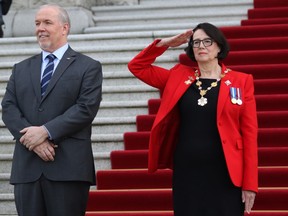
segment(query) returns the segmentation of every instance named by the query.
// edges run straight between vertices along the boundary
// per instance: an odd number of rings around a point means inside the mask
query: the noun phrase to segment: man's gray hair
[[[53,3],[48,3],[50,4],[47,4],[40,6],[40,9],[47,7],[53,7],[58,9],[59,11],[59,20],[60,20],[62,24],[66,24],[66,22],[69,26],[68,29],[69,27],[68,35],[70,31],[71,23],[70,18],[67,11],[62,7],[57,4]]]

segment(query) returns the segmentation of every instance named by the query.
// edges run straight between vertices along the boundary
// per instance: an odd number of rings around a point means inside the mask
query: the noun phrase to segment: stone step
[[[122,45],[114,45],[108,46],[104,45],[100,46],[96,46],[84,47],[85,46],[74,47],[73,49],[91,57],[92,58],[100,61],[100,62],[105,59],[113,59],[121,57],[126,57],[129,59],[133,58],[140,51],[148,44],[130,44],[126,45],[120,44]],[[40,49],[30,48],[31,49],[26,48],[25,49],[5,50],[0,50],[0,62],[18,62],[37,54],[40,53]],[[185,45],[169,50],[169,54],[178,53],[183,50],[184,46]],[[163,54],[168,56],[168,53]]]
[[[213,9],[209,8],[205,8],[201,10],[198,8],[194,8],[190,10],[185,9],[171,10],[163,9],[152,11],[147,12],[146,10],[141,13],[141,11],[134,11],[133,9],[133,14],[126,14],[123,10],[121,14],[114,14],[116,12],[108,13],[102,16],[97,13],[93,18],[97,28],[103,26],[108,27],[120,26],[137,25],[141,25],[147,26],[163,24],[184,23],[196,23],[205,21],[206,22],[213,22],[222,21],[226,18],[227,20],[239,22],[238,20],[247,19],[247,9],[253,8],[250,6],[251,5],[239,8],[235,8],[232,6],[222,6]],[[118,13],[122,10],[117,10]],[[122,13],[125,13],[123,16]]]
[[[106,118],[96,117],[96,119],[94,121],[96,122],[96,126],[93,126],[92,129],[92,134],[106,134],[119,133],[123,133],[126,131],[136,131],[136,124],[135,126],[136,121],[136,117],[134,116],[130,117],[112,117]]]
[[[110,118],[117,117],[126,117],[135,116],[141,114],[146,114],[148,109],[147,100],[154,96],[154,98],[159,98],[159,93],[156,89],[155,92],[153,89],[150,91],[150,89],[143,86],[143,92],[129,92],[115,93],[111,92],[108,94],[103,93],[103,99],[100,105],[100,106],[99,110],[97,114],[97,118],[100,117]],[[2,116],[2,109],[0,106],[0,119]],[[1,93],[4,93],[4,90],[0,90]],[[117,101],[116,99],[118,95],[119,99]],[[134,99],[129,101],[129,98]],[[149,91],[151,92],[149,93],[147,92]],[[2,94],[1,99],[3,96]],[[106,98],[109,97],[108,99]]]
[[[93,154],[94,158],[94,162],[96,171],[99,170],[104,170],[111,169],[110,154],[110,152],[94,152]],[[13,154],[0,154],[0,173],[10,173],[11,169],[12,159]],[[0,193],[1,195],[1,191]]]
[[[117,57],[119,58],[111,59],[103,59],[101,60],[103,76],[103,85],[104,87],[106,82],[109,82],[109,85],[115,85],[115,81],[124,80],[123,78],[132,80],[134,81],[129,84],[135,85],[136,84],[143,83],[137,79],[135,79],[133,75],[128,71],[127,65],[128,63],[132,58],[123,57]],[[13,66],[16,62],[0,62],[0,82],[4,82],[0,85],[6,86],[6,84],[5,84],[8,80],[11,74]],[[156,61],[159,66],[169,69],[169,68],[173,67],[174,64],[178,62],[178,56],[181,52],[174,55],[163,57],[165,56],[163,56],[157,59]],[[167,53],[169,52],[168,50]]]
[[[142,6],[149,5],[154,5],[159,6],[166,5],[173,6],[177,7],[180,4],[188,4],[193,6],[191,7],[196,6],[206,4],[207,6],[215,4],[231,4],[235,5],[239,4],[248,3],[252,4],[253,2],[253,0],[207,0],[203,1],[195,0],[177,0],[179,1],[171,0],[139,0],[139,5],[144,5]]]
[[[0,194],[14,193],[13,192],[13,187],[14,186],[10,185],[9,181],[10,177],[10,172],[8,173],[0,173]],[[1,213],[0,215],[2,216]]]
[[[17,216],[13,192],[13,186],[9,184],[10,172],[12,160],[12,154],[0,154],[0,215],[3,216],[7,215],[12,216]],[[94,153],[95,169],[97,173],[97,170],[104,170],[111,169],[110,156],[110,152],[105,152],[101,153]],[[95,185],[94,187],[90,187],[95,189]]]
[[[185,22],[181,22],[179,23],[174,21],[170,23],[166,23],[158,24],[160,23],[144,24],[146,23],[141,24],[137,24],[131,25],[133,24],[121,25],[116,25],[112,27],[110,26],[99,26],[89,27],[84,29],[83,33],[87,34],[98,33],[128,32],[155,31],[172,31],[170,30],[177,31],[182,31],[188,29],[194,28],[197,24],[201,22],[205,22],[205,18],[199,18],[199,20],[193,22],[191,21]],[[229,18],[225,17],[218,21],[213,20],[209,23],[211,23],[219,27],[228,26],[239,26],[240,24],[240,20],[230,20]]]
[[[103,99],[100,106],[98,113],[94,122],[94,126],[98,126],[103,124],[107,121],[113,121],[113,119],[120,118],[124,120],[126,118],[134,117],[141,114],[147,114],[148,108],[147,101],[152,98],[159,98],[159,92],[156,90],[144,87],[143,86],[142,91],[138,91],[140,88],[135,89],[134,93],[132,88],[131,92],[113,93],[112,91],[107,94],[103,93]],[[0,109],[0,117],[2,117],[2,109]],[[131,101],[128,101],[130,97]],[[3,91],[1,89],[1,94]],[[1,99],[2,97],[4,95],[1,95]]]
[[[109,152],[113,150],[122,149],[124,148],[123,143],[123,133],[113,133],[109,134],[107,133],[105,134],[94,134],[91,136],[93,153],[94,152],[99,152],[97,153],[104,152]],[[7,133],[6,135],[1,135],[0,138],[0,154],[12,154],[14,150],[15,141],[13,139],[12,135],[11,135]]]
[[[120,73],[119,77],[117,73],[112,73],[108,74],[104,74],[103,89],[103,99],[100,105],[100,108],[97,116],[105,117],[118,116],[135,116],[141,113],[145,113],[147,109],[147,101],[151,95],[155,95],[156,92],[158,98],[159,96],[158,90],[150,87],[145,84],[137,79],[130,73]],[[8,75],[6,76],[0,76],[0,99],[2,100],[9,77]],[[137,100],[131,100],[131,98],[136,98]],[[0,118],[1,116],[1,108],[0,106]],[[149,95],[146,94],[150,91]]]
[[[147,100],[151,98],[159,97],[159,92],[158,90],[147,85],[129,85],[125,86],[109,86],[103,87],[103,96],[102,94],[103,101],[129,101],[129,99],[134,101],[137,100]]]
[[[95,163],[95,167],[96,171],[99,170],[105,170],[111,168],[110,159],[110,151],[124,149],[123,140],[123,133],[114,133],[112,134],[98,134],[100,135],[93,134],[91,138],[92,138],[92,146],[94,154]],[[1,182],[0,189],[0,194],[5,193],[11,192],[11,187],[9,184],[10,171],[11,167],[13,150],[15,145],[13,139],[11,135],[5,136],[0,136],[0,182]]]
[[[143,100],[139,101],[134,100],[132,101],[111,101],[107,102],[103,101],[99,110],[97,114],[97,117],[113,117],[136,116],[142,114],[147,114],[148,109],[147,100]]]
[[[103,70],[103,81],[102,86],[116,86],[121,85],[119,86],[136,85],[144,85],[144,83],[138,79],[133,76],[132,73],[128,72],[128,70],[124,72],[118,71],[120,72],[114,71],[116,72],[104,72]],[[3,70],[2,69],[2,74],[0,71],[0,89],[6,89],[7,83],[11,74],[12,70],[12,67],[11,69]]]
[[[103,86],[102,89],[102,101],[121,101],[142,100],[146,100],[152,97],[159,97],[159,91],[156,89],[147,85],[142,84],[134,85],[130,84],[132,85],[123,85],[125,86],[118,85],[112,86],[114,85],[107,86]],[[5,93],[5,88],[3,89],[4,88],[0,89],[0,99],[2,102],[2,99]]]
[[[94,33],[123,32],[146,31],[173,30],[185,29],[192,28],[200,22],[210,22],[218,26],[223,26],[240,25],[240,20],[247,18],[247,10],[253,7],[253,0],[238,0],[234,1],[228,0],[188,1],[158,1],[148,4],[140,3],[139,5],[127,6],[114,6],[92,7],[93,17],[95,23],[95,27],[89,27],[84,30],[84,33]]]
[[[117,6],[96,6],[91,8],[95,18],[108,18],[103,20],[111,21],[119,19],[120,20],[123,18],[132,20],[134,18],[139,21],[144,20],[153,19],[157,19],[159,20],[165,18],[169,19],[170,18],[185,17],[183,18],[198,17],[202,17],[213,16],[217,17],[217,15],[222,14],[225,16],[229,14],[234,17],[237,14],[242,14],[247,12],[247,10],[253,7],[253,0],[237,0],[233,1],[229,0],[219,0],[193,1],[173,1],[157,2],[157,1],[153,4],[148,4],[144,5],[140,3],[139,5],[131,5],[127,6],[123,5]]]
[[[154,5],[165,4],[169,3],[170,4],[175,4],[175,0],[140,0],[138,1],[140,5]],[[191,2],[194,0],[181,0],[181,2]],[[179,2],[178,0],[177,2]],[[197,0],[196,2],[198,2]]]
[[[92,144],[94,155],[95,166],[96,172],[99,170],[104,170],[111,169],[110,154],[111,150],[116,150],[123,149],[123,133],[119,134],[102,135],[98,136],[94,134],[92,136],[93,143]],[[0,154],[0,174],[0,184],[1,182],[0,189],[0,195],[4,193],[12,193],[12,186],[9,185],[9,180],[12,161],[12,152],[7,154]],[[10,143],[3,146],[1,142],[1,147],[9,146],[11,149],[15,146],[11,142],[10,138]],[[1,137],[2,142],[4,137]],[[2,204],[2,202],[1,197],[0,200]],[[1,216],[1,211],[0,214]]]
[[[143,85],[144,83],[138,79],[129,71],[128,72],[128,68],[126,68],[126,71],[120,71],[108,72],[103,71],[103,86],[113,86],[122,85],[120,86],[129,85]]]
[[[181,31],[171,29],[173,30],[162,31],[158,30],[154,31],[124,32],[103,33],[87,34],[74,34],[68,36],[68,41],[72,48],[77,47],[82,47],[86,48],[101,46],[109,46],[114,45],[114,46],[134,44],[146,44],[150,42],[155,38],[168,37],[180,33]],[[0,41],[0,50],[11,50],[34,49],[40,52],[39,46],[34,35],[29,37],[2,38]]]
[[[19,215],[17,214],[15,205],[14,200],[14,195],[11,193],[3,193],[5,194],[0,193],[0,215],[3,216],[15,216]]]
[[[96,117],[93,123],[92,129],[92,133],[96,135],[97,136],[107,135],[116,133],[117,134],[122,134],[127,131],[135,131],[136,129],[136,124],[135,126],[136,120],[136,115],[132,116],[126,116],[118,117],[120,116],[100,117],[96,116]],[[10,133],[3,123],[3,121],[0,121],[0,137],[4,136],[5,137],[10,135]],[[140,114],[145,114],[147,113],[147,108],[144,112],[144,108],[142,113],[138,110],[134,112]]]
[[[179,15],[175,15],[172,11],[171,15],[167,16],[165,12],[162,16],[162,14],[155,14],[154,16],[150,15],[145,15],[139,16],[136,14],[133,16],[119,16],[113,17],[115,16],[99,17],[93,17],[94,22],[95,22],[97,27],[105,26],[110,28],[115,26],[142,25],[147,27],[153,25],[161,26],[161,24],[167,25],[175,23],[190,23],[190,28],[192,28],[191,23],[195,24],[201,22],[212,22],[214,23],[223,21],[223,18],[229,19],[231,21],[235,21],[235,23],[239,23],[239,20],[247,19],[247,11],[235,11],[234,9],[232,12],[230,7],[228,11],[224,11],[220,10],[218,14],[211,13],[211,14],[206,13],[204,19],[202,13],[197,14],[189,13],[187,14],[179,13]]]
[[[103,71],[103,81],[102,85],[105,86],[114,86],[121,85],[119,86],[134,85],[143,85],[144,83],[138,79],[129,71],[128,72],[127,63],[126,65],[126,71],[117,71],[111,72]],[[0,89],[5,89],[10,76],[12,71],[12,68],[8,68],[10,69],[0,69]]]
[[[103,76],[105,76],[106,71],[107,72],[111,74],[111,73],[115,73],[115,76],[118,72],[122,73],[123,72],[128,73],[127,63],[132,59],[132,55],[131,57],[121,57],[121,55],[116,58],[103,58],[99,59],[102,65]],[[170,51],[169,49],[164,55],[158,58],[157,57],[156,64],[160,66],[166,68],[171,68],[174,64],[178,62],[178,58],[180,53],[184,52],[185,51],[178,50],[181,52],[178,52],[172,55],[169,55]],[[11,61],[1,62],[0,60],[0,76],[4,75],[5,76],[10,76],[13,65],[17,62]]]
[[[127,116],[125,117],[96,117],[93,122],[92,130],[92,134],[98,135],[101,134],[110,134],[117,133],[115,134],[123,133],[126,131],[136,131],[136,124],[135,126],[136,120],[136,116]],[[0,121],[0,136],[8,136],[11,134],[10,133],[3,123],[3,121]]]

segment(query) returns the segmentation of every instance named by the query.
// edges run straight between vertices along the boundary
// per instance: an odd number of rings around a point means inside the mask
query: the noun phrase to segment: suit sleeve
[[[137,55],[128,63],[128,67],[129,69],[133,74],[135,76],[147,84],[153,87],[160,89],[164,89],[165,86],[169,76],[169,70],[166,69],[152,64],[155,62],[156,58],[163,54],[168,48],[169,47],[156,47],[156,44],[161,40],[155,40],[155,41],[143,50]]]
[[[245,88],[245,104],[243,108],[242,113],[240,120],[240,126],[243,139],[244,153],[244,164],[243,187],[244,190],[251,190],[257,192],[258,184],[258,161],[257,146],[257,142],[258,126],[257,121],[256,104],[254,94],[254,88],[253,79],[252,75],[249,75],[246,81]]]
[[[8,129],[15,139],[20,139],[22,135],[19,131],[26,127],[31,126],[31,125],[24,116],[20,109],[19,108],[16,96],[15,74],[15,73],[17,65],[14,65],[10,78],[7,84],[6,91],[3,98],[1,105],[2,105],[2,119]]]
[[[102,67],[100,62],[92,60],[87,57],[86,61],[81,62],[82,68],[79,68],[79,70],[84,70],[83,75],[80,91],[76,102],[61,115],[60,115],[46,123],[44,125],[47,129],[51,135],[52,139],[60,139],[66,136],[75,136],[78,138],[85,138],[90,137],[90,134],[86,134],[92,131],[88,130],[81,130],[88,127],[89,127],[94,119],[98,111],[102,97],[102,81],[103,77],[102,72]]]

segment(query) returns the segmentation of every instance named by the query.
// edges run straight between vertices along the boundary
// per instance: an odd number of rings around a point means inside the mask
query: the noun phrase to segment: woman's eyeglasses
[[[196,40],[191,41],[191,46],[192,44],[193,48],[199,48],[202,41],[202,45],[203,43],[204,47],[208,47],[212,45],[214,41],[214,40],[210,38],[205,38],[207,39],[200,40],[196,39]]]

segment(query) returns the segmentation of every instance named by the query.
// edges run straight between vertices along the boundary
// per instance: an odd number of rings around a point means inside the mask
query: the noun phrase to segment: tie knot
[[[49,62],[55,61],[53,60],[57,57],[53,54],[49,54],[49,55],[45,57],[48,58]]]

